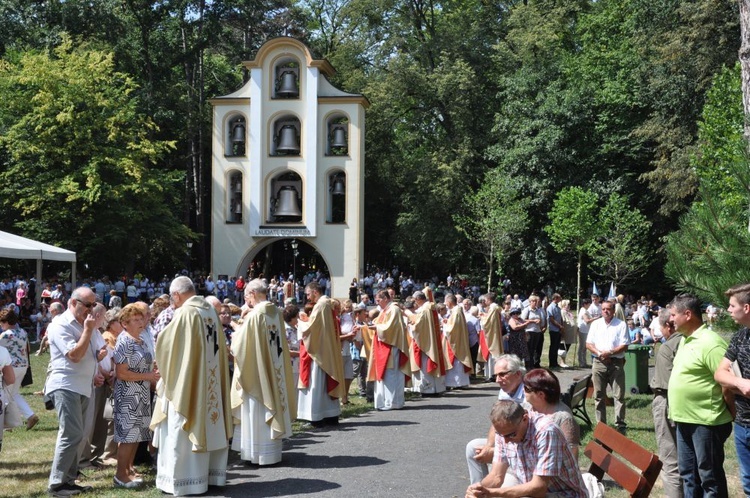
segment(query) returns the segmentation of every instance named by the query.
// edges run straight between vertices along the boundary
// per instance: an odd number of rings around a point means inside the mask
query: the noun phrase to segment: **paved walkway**
[[[437,398],[420,398],[408,401],[404,409],[386,412],[373,411],[360,416],[342,420],[338,429],[316,429],[296,435],[285,444],[282,463],[268,467],[248,466],[236,459],[236,453],[231,452],[228,485],[224,488],[211,488],[206,496],[249,497],[297,496],[334,497],[405,497],[424,498],[463,497],[469,483],[464,454],[466,443],[471,439],[485,435],[489,425],[489,412],[500,388],[494,383],[484,383],[462,390],[451,391]],[[558,372],[564,391],[575,376],[585,374],[584,369]]]

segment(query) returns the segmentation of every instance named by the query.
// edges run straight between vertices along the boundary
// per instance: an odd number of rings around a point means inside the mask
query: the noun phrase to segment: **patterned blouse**
[[[6,348],[10,353],[12,360],[12,366],[15,368],[24,368],[28,367],[29,363],[27,351],[27,332],[21,328],[17,326],[16,327],[3,331],[0,335],[0,345]]]

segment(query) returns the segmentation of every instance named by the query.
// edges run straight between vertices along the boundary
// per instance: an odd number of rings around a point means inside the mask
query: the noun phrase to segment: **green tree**
[[[526,281],[530,287],[549,280],[564,281],[571,268],[555,254],[547,233],[540,228],[549,224],[548,212],[557,194],[568,185],[586,185],[598,194],[607,194],[617,187],[609,182],[610,168],[606,162],[596,161],[597,142],[599,138],[594,127],[596,120],[591,103],[591,92],[578,75],[569,69],[570,61],[580,45],[578,28],[581,18],[592,8],[589,1],[556,2],[546,1],[517,2],[511,9],[506,20],[507,35],[495,46],[493,71],[499,85],[498,102],[495,108],[492,141],[486,153],[506,175],[521,179],[525,196],[531,199],[529,228],[522,236],[518,267],[525,273],[512,275],[514,282]]]
[[[550,224],[543,229],[549,234],[552,245],[559,253],[575,253],[577,257],[577,280],[576,293],[577,305],[581,294],[581,279],[583,255],[592,253],[596,246],[596,240],[600,234],[597,213],[598,196],[592,191],[583,189],[579,187],[567,187],[558,193],[549,214]]]
[[[518,252],[521,248],[519,244],[520,234],[526,230],[529,218],[528,211],[529,199],[520,197],[522,184],[516,179],[504,177],[499,170],[491,170],[485,176],[484,181],[476,192],[469,194],[464,198],[462,213],[453,216],[458,230],[466,235],[473,250],[480,253],[485,258],[488,273],[487,288],[492,289],[492,278],[497,265],[497,274],[500,275],[504,264],[510,256]]]
[[[648,243],[648,235],[651,229],[651,222],[637,209],[631,208],[626,197],[615,193],[609,199],[607,203],[598,215],[598,225],[599,235],[590,249],[591,264],[594,270],[607,281],[612,282],[618,287],[622,284],[632,282],[637,278],[643,275],[652,262],[652,250]]]
[[[6,59],[0,68],[0,98],[9,104],[0,107],[0,158],[4,166],[0,175],[0,196],[9,215],[3,221],[25,235],[76,250],[81,260],[93,271],[132,271],[137,262],[144,269],[153,269],[158,261],[172,266],[183,259],[180,249],[194,234],[179,222],[174,213],[180,213],[181,198],[179,188],[184,176],[151,167],[174,147],[173,143],[149,138],[157,129],[152,120],[139,112],[137,100],[132,97],[137,87],[131,78],[115,70],[112,53],[82,45],[76,48],[69,38],[65,38],[51,53],[30,51],[18,57]]]
[[[750,281],[750,234],[747,221],[750,202],[750,159],[743,131],[744,119],[739,77],[739,68],[736,66],[717,75],[711,88],[699,127],[699,154],[693,157],[693,164],[700,182],[699,195],[688,211],[680,220],[680,228],[668,236],[666,242],[667,262],[665,273],[678,289],[694,293],[709,302],[725,303],[724,290],[738,283]]]
[[[726,289],[739,283],[750,281],[750,235],[745,222],[747,211],[735,204],[724,204],[715,197],[701,195],[698,200],[680,220],[680,228],[668,236],[666,245],[667,257],[666,275],[680,291],[694,293],[709,302],[726,303],[726,299],[723,294]],[[746,169],[750,165],[750,161],[745,160]]]
[[[740,68],[739,63],[732,67],[726,67],[715,76],[713,85],[707,93],[707,100],[698,124],[699,140],[696,154],[692,157],[691,166],[704,189],[708,189],[725,203],[737,203],[740,207],[745,205],[748,187],[737,180],[743,176],[736,170],[745,168],[746,142],[743,138],[743,116]]]
[[[492,46],[503,14],[502,7],[475,0],[453,2],[433,1],[418,2],[397,0],[393,2],[377,3],[355,1],[345,5],[334,2],[307,2],[316,13],[315,28],[321,38],[312,43],[322,51],[331,50],[330,59],[338,66],[355,69],[351,78],[343,76],[344,86],[365,83],[355,90],[366,94],[372,103],[367,116],[366,228],[366,259],[388,264],[387,258],[397,258],[403,267],[410,267],[420,273],[441,272],[467,260],[469,241],[457,231],[452,221],[466,193],[475,190],[492,163],[484,157],[491,128],[491,110],[494,106],[496,87],[490,75]]]

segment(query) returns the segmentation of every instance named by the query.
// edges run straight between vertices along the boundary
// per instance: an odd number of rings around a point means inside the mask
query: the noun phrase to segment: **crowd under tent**
[[[76,272],[76,254],[75,252],[5,232],[0,231],[0,258],[17,259],[32,259],[36,260],[36,281],[40,287],[43,281],[42,278],[42,260],[54,261],[71,262],[71,282],[74,287]],[[36,305],[39,306],[41,299],[41,288],[38,286],[36,294]]]

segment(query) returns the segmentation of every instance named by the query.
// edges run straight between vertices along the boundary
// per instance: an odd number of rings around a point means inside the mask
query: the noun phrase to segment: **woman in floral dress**
[[[6,348],[12,357],[12,365],[15,375],[15,382],[8,389],[8,394],[12,396],[22,417],[26,419],[26,427],[28,431],[38,423],[39,418],[33,411],[25,400],[20,392],[22,382],[27,370],[30,366],[29,359],[29,348],[27,332],[18,325],[18,317],[12,309],[2,309],[0,313],[0,345]]]

